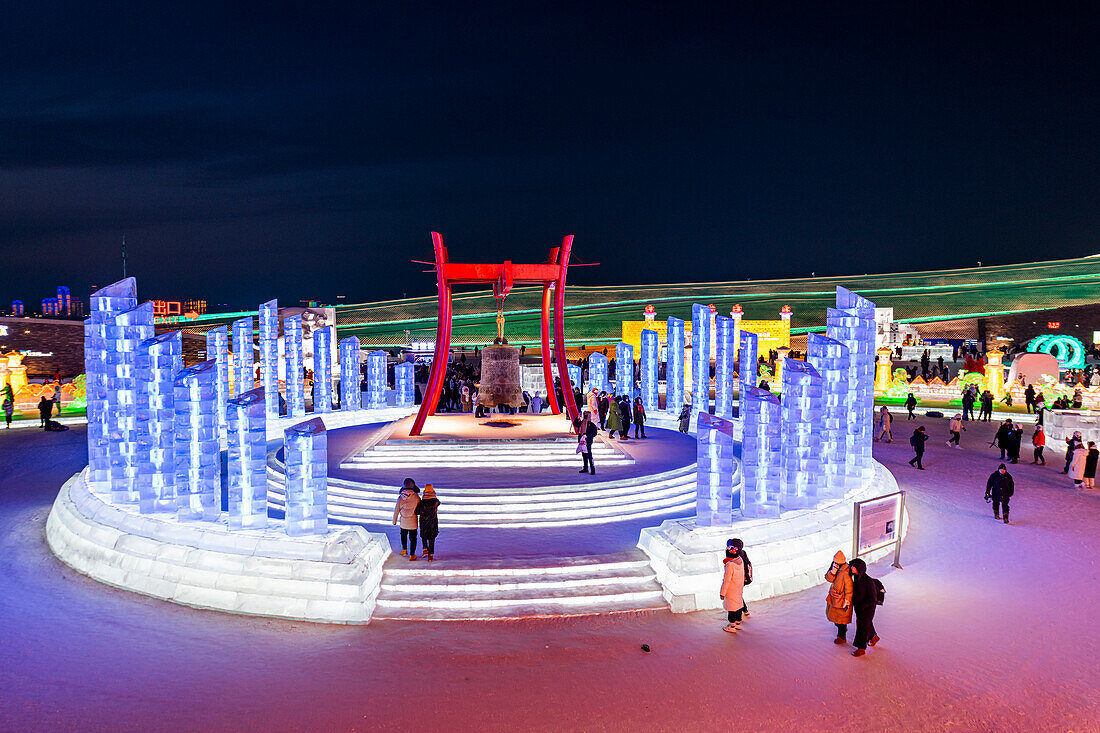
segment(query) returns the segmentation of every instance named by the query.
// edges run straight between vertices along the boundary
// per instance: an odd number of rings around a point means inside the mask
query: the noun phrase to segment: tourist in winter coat
[[[586,396],[586,401],[587,409],[594,420],[599,414],[599,407],[598,392],[596,388],[592,388]]]
[[[416,508],[420,501],[419,489],[412,478],[405,478],[395,509],[393,522],[396,526],[400,521],[400,534],[402,549],[399,554],[403,556],[408,555],[410,560],[416,560],[417,530],[418,526]]]
[[[892,416],[886,406],[881,406],[878,419],[879,435],[873,440],[878,441],[885,436],[887,444],[892,442],[892,435],[891,431],[892,421]]]
[[[949,423],[950,438],[947,442],[947,446],[958,448],[960,447],[961,431],[964,430],[962,423],[962,418],[961,414],[956,414]]]
[[[850,562],[853,589],[852,594],[852,605],[856,619],[856,633],[853,643],[856,648],[851,654],[856,657],[863,656],[866,652],[867,645],[875,646],[880,639],[875,630],[873,621],[877,605],[877,588],[872,578],[867,575],[866,563],[859,557]]]
[[[622,396],[616,400],[618,405],[620,414],[622,421],[622,429],[621,434],[624,439],[628,439],[632,418],[632,413],[629,398]]]
[[[726,552],[723,567],[723,579],[720,590],[720,597],[723,602],[723,607],[728,613],[728,622],[723,630],[733,633],[740,629],[744,604],[743,595],[743,590],[745,579],[745,571],[743,562],[736,547],[730,547]]]
[[[622,438],[626,438],[622,415],[617,401],[611,399],[608,404],[606,425],[609,437],[613,437],[617,430]]]
[[[436,496],[433,485],[429,482],[425,487],[423,494],[415,509],[415,514],[418,519],[420,535],[424,554],[429,562],[434,560],[435,540],[439,533],[437,512],[440,503]]]
[[[1008,472],[1006,466],[1002,462],[987,481],[985,496],[986,501],[992,501],[994,515],[996,519],[1001,519],[1001,511],[1003,508],[1003,522],[1009,525],[1009,502],[1014,493],[1014,479]]]
[[[851,623],[853,614],[852,603],[853,586],[849,566],[842,551],[837,551],[830,568],[825,575],[825,579],[831,583],[826,600],[826,618],[835,624],[837,631],[836,644],[846,644],[847,625]]]
[[[1007,456],[1010,440],[1010,435],[1013,429],[1012,419],[1008,419],[1000,425],[992,441],[991,445],[995,444],[998,448],[1000,452],[999,460],[1005,460]]]
[[[1068,473],[1073,482],[1075,488],[1082,488],[1087,460],[1087,451],[1081,443],[1077,443],[1072,455]]]
[[[962,396],[963,416],[963,421],[974,420],[973,408],[976,398],[975,390],[973,388],[973,384],[964,391]]]
[[[979,417],[979,421],[983,420],[987,422],[990,422],[992,418],[992,410],[994,398],[993,394],[988,390],[986,390],[982,393],[980,402],[981,406]]]
[[[594,458],[592,454],[592,443],[598,433],[598,429],[593,420],[593,417],[589,411],[585,411],[577,431],[579,444],[582,446],[581,451],[583,463],[580,473],[589,472],[593,475],[595,474],[594,462]]]
[[[692,407],[691,403],[686,403],[683,407],[678,417],[678,426],[679,432],[686,434],[688,433],[690,427],[691,411]]]
[[[610,401],[606,392],[601,391],[598,396],[597,403],[597,413],[593,413],[599,415],[600,428],[605,429],[607,417],[609,410],[609,405]]]
[[[1017,423],[1011,427],[1008,435],[1006,452],[1008,458],[1012,464],[1018,463],[1023,433],[1023,427],[1021,423]]]
[[[919,426],[911,437],[910,441],[915,453],[914,458],[909,461],[909,465],[914,466],[923,471],[922,459],[925,448],[925,443],[928,438],[924,426]]]
[[[1067,446],[1065,466],[1062,472],[1064,474],[1069,473],[1070,466],[1075,450],[1079,447],[1083,445],[1081,432],[1076,430],[1071,437],[1066,439]]]
[[[1044,452],[1046,440],[1042,425],[1037,425],[1032,437],[1033,451],[1033,459],[1032,464],[1038,463],[1045,466],[1045,461]]]
[[[2,398],[2,407],[6,423],[6,428],[10,428],[11,425],[14,407],[14,401],[9,397],[7,393],[3,393]]]
[[[752,563],[744,549],[744,545],[742,540],[738,538],[727,539],[727,551],[736,548],[739,556],[742,561],[744,569],[744,585],[746,586],[752,583],[753,577]],[[748,618],[750,614],[747,607],[747,603],[743,603],[742,612],[742,618]]]
[[[911,391],[908,395],[904,404],[908,412],[907,420],[915,419],[914,409],[917,405],[917,401],[914,394]]]
[[[646,439],[644,424],[646,420],[646,414],[644,406],[640,397],[634,399],[633,410],[634,436],[638,440],[640,432],[640,439]]]

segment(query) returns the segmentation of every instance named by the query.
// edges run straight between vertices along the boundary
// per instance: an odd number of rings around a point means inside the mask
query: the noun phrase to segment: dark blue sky
[[[430,257],[430,230],[441,230],[455,260],[540,260],[565,232],[576,234],[576,258],[602,266],[576,270],[573,282],[589,284],[710,280],[908,270],[1077,256],[1100,252],[1100,26],[1096,5],[1036,3],[1027,13],[964,3],[725,4],[633,3],[629,10],[595,9],[588,3],[498,5],[395,3],[260,5],[53,3],[8,6],[0,30],[0,303],[18,297],[35,305],[57,284],[69,284],[77,296],[120,276],[119,243],[124,233],[142,298],[200,297],[237,308],[269,298],[363,301],[434,292],[434,280],[408,259]]]

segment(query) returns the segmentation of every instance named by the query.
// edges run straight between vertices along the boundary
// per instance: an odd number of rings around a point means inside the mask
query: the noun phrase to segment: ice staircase
[[[576,452],[576,440],[571,438],[537,440],[449,441],[416,440],[383,442],[360,451],[341,462],[340,467],[346,469],[453,468],[580,466],[580,458]],[[636,461],[630,456],[601,437],[593,443],[593,454],[597,466],[633,465]]]
[[[431,563],[421,560],[414,562],[393,554],[385,564],[373,619],[433,621],[490,620],[555,617],[668,610],[661,588],[645,554],[636,549],[611,555],[575,557],[545,557],[491,561],[437,560]]]
[[[440,527],[554,527],[597,524],[651,517],[685,515],[694,512],[696,497],[696,466],[692,464],[669,471],[638,477],[601,482],[538,487],[494,488],[445,488],[446,511],[440,513]],[[329,477],[327,495],[329,517],[338,521],[391,525],[398,487]],[[285,511],[285,465],[279,460],[277,450],[268,454],[268,501],[274,509]]]

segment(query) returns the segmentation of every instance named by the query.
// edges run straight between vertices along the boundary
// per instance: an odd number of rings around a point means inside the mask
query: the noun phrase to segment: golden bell
[[[500,405],[506,405],[519,408],[525,404],[520,384],[519,348],[507,345],[491,345],[483,348],[481,354],[481,376],[477,404],[491,408]]]

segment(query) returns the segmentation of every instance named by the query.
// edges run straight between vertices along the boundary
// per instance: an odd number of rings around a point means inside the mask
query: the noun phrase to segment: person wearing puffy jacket
[[[735,633],[740,629],[743,609],[744,609],[743,590],[745,579],[745,568],[736,546],[728,546],[723,563],[723,579],[720,591],[720,597],[723,602],[723,607],[728,613],[728,623],[723,629],[728,632]]]
[[[427,483],[423,495],[414,512],[419,519],[419,528],[424,557],[430,562],[434,560],[435,540],[439,533],[438,524],[438,508],[440,503],[436,496],[433,484]]]
[[[402,549],[399,554],[403,556],[408,555],[409,560],[416,560],[417,531],[418,525],[416,510],[420,502],[419,489],[412,478],[405,478],[395,508],[393,524],[397,526],[400,521],[400,532]]]
[[[826,600],[826,618],[835,624],[837,631],[837,636],[834,640],[835,645],[846,644],[847,625],[851,623],[853,615],[852,601],[853,583],[848,563],[843,552],[839,550],[834,556],[831,566],[825,575],[825,579],[831,583]]]

